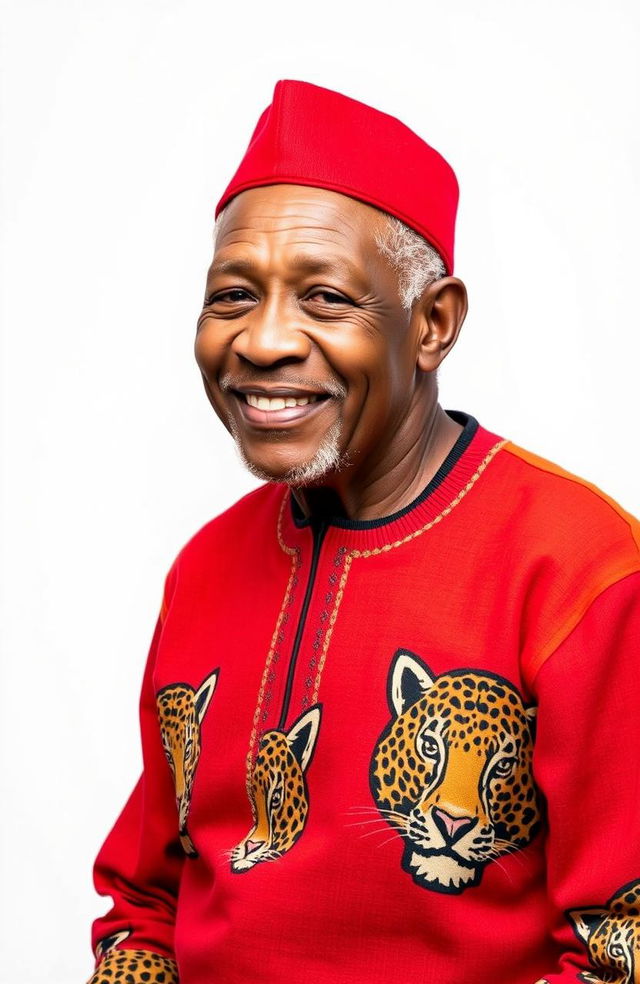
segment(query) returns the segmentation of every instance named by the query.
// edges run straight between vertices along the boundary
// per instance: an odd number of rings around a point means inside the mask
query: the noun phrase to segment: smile
[[[318,394],[311,394],[301,397],[278,396],[268,397],[252,393],[243,394],[236,391],[232,394],[237,401],[244,421],[258,427],[271,427],[298,421],[319,415],[326,404],[331,402],[332,397]]]

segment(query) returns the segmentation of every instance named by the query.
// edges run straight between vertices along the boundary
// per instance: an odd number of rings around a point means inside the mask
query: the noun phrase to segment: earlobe
[[[456,342],[468,310],[468,298],[465,284],[457,277],[445,277],[433,282],[425,288],[422,297],[417,301],[412,314],[412,319],[419,319],[419,343],[417,365],[422,371],[435,371]]]

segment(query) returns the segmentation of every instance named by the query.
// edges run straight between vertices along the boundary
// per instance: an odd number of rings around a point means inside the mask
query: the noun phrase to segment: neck
[[[305,517],[329,515],[358,520],[378,519],[402,509],[413,500],[434,476],[462,431],[462,426],[448,416],[435,397],[426,410],[422,407],[416,418],[422,424],[416,432],[412,417],[407,418],[379,459],[371,463],[365,474],[348,469],[337,473],[326,484],[292,487],[292,492]]]

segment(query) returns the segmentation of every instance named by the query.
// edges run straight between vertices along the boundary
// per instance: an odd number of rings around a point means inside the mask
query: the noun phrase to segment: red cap
[[[324,188],[341,193],[379,208],[395,216],[426,238],[440,252],[449,276],[453,271],[454,229],[459,190],[455,172],[441,155],[398,119],[338,92],[303,81],[285,79],[276,83],[271,104],[261,114],[241,163],[215,208],[215,218],[232,197],[249,188],[280,183],[289,183]]]

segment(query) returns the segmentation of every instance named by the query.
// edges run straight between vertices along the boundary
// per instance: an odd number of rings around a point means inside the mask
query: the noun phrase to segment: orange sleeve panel
[[[521,658],[523,676],[532,692],[536,675],[549,657],[579,622],[594,600],[611,585],[630,574],[640,570],[640,522],[617,502],[594,484],[564,469],[558,465],[509,441],[504,446],[501,453],[515,456],[528,466],[527,486],[531,489],[530,548],[536,559],[537,574],[532,578],[528,601],[527,621],[528,625]]]

